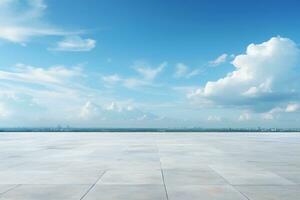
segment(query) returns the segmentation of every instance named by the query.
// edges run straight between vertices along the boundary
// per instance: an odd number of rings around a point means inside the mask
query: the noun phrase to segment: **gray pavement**
[[[0,133],[0,199],[7,200],[122,200],[241,200],[300,200],[300,133]]]

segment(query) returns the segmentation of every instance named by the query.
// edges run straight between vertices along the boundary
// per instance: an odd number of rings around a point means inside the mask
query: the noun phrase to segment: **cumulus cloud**
[[[100,107],[96,105],[90,101],[87,101],[82,107],[80,110],[79,114],[79,118],[81,119],[88,120],[95,117],[99,117]]]
[[[279,118],[282,114],[287,113],[292,113],[296,112],[300,110],[300,105],[297,103],[288,103],[285,107],[285,105],[275,107],[270,110],[266,112],[262,113],[262,118],[266,120],[271,120]]]
[[[26,44],[32,37],[39,36],[62,36],[78,34],[83,33],[83,31],[66,31],[55,27],[51,25],[43,20],[43,16],[47,6],[43,0],[23,0],[25,1],[17,0],[2,0],[0,4],[0,39],[6,40],[15,43]]]
[[[96,41],[92,39],[84,39],[79,36],[69,36],[64,39],[65,40],[59,41],[56,45],[56,47],[50,49],[50,50],[59,51],[70,51],[74,52],[89,51],[96,47]]]
[[[177,62],[175,71],[174,76],[176,78],[189,78],[197,75],[201,72],[200,71],[199,69],[195,69],[193,70],[189,69],[189,67],[183,63],[178,63]]]
[[[214,60],[209,62],[210,65],[213,66],[217,66],[227,61],[228,55],[224,53],[224,54],[221,55]]]
[[[92,101],[88,101],[82,106],[80,114],[79,112],[79,117],[84,120],[97,121],[105,121],[116,122],[122,120],[136,121],[151,120],[157,120],[159,117],[151,113],[142,111],[143,110],[138,109],[131,104],[133,103],[127,102],[118,102],[114,101],[107,104],[105,104],[101,106],[91,102]]]
[[[206,103],[213,105],[245,107],[258,111],[264,111],[269,110],[282,104],[286,104],[299,98],[300,80],[295,71],[300,67],[299,65],[300,51],[295,43],[291,40],[287,38],[278,37],[274,37],[269,40],[260,44],[250,44],[247,48],[246,53],[241,55],[236,56],[232,63],[236,69],[224,77],[216,81],[208,81],[205,86],[197,89],[190,93],[187,96],[195,101]]]
[[[239,116],[238,121],[249,121],[251,119],[251,115],[248,113],[243,113]]]
[[[285,110],[287,112],[295,112],[299,110],[300,108],[300,104],[294,103],[290,103],[292,104],[288,104]]]

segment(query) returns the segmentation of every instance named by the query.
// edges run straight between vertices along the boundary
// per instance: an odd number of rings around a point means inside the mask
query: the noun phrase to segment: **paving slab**
[[[167,188],[169,200],[203,200],[248,200],[247,198],[238,191],[231,186],[211,186],[192,185],[190,186],[167,186]]]
[[[85,196],[84,200],[167,200],[166,193],[164,187],[161,185],[108,185],[97,185]]]
[[[245,187],[244,186],[240,186],[235,188],[245,195],[251,200],[298,200],[300,196],[300,187],[298,186],[249,186]]]
[[[174,185],[182,186],[189,185],[224,185],[228,183],[222,177],[212,170],[191,170],[173,169],[169,169],[167,170],[163,170],[165,184],[169,186]]]
[[[101,178],[97,184],[105,184],[114,185],[112,184],[121,185],[137,185],[148,184],[150,185],[161,184],[162,186],[163,182],[161,170],[147,170],[141,171],[135,170],[131,169],[133,170],[118,170],[120,171],[114,170],[110,170],[106,171],[102,178]]]
[[[89,172],[85,171],[45,171],[29,170],[23,171],[11,170],[7,170],[5,171],[1,171],[0,174],[0,184],[91,184],[95,183],[98,179],[104,172],[102,171],[94,171]]]
[[[3,194],[17,187],[19,185],[12,185],[0,184],[0,198],[2,193]]]
[[[275,173],[293,182],[294,183],[298,184],[299,186],[300,184],[300,169],[298,169],[298,171],[289,170],[283,171],[277,171],[273,173]]]
[[[56,185],[50,184],[52,185],[22,185],[1,195],[0,194],[0,199],[3,200],[79,200],[86,192],[89,189],[90,185]]]
[[[219,174],[227,180],[230,184],[235,185],[295,185],[295,183],[285,178],[271,172],[267,171],[259,170],[260,171],[254,170],[245,170],[241,171],[221,171],[223,172],[218,171]]]

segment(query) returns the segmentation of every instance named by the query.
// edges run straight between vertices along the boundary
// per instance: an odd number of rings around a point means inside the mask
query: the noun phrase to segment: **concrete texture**
[[[125,200],[197,200],[201,199],[210,200],[298,200],[300,196],[300,133],[0,133],[0,200],[74,200]]]

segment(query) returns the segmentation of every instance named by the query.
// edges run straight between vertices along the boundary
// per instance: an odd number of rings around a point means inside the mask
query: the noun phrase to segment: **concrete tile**
[[[192,186],[167,186],[167,191],[169,199],[170,200],[200,200],[247,200],[247,198],[246,198],[231,186],[206,186],[194,185]]]
[[[249,199],[254,200],[298,200],[300,196],[300,186],[299,185],[295,186],[239,186],[235,188],[238,190],[248,197]]]
[[[8,191],[17,187],[19,185],[10,185],[0,184],[0,196],[1,198],[1,194],[2,194]]]
[[[289,180],[271,172],[263,170],[249,170],[245,169],[243,170],[239,170],[225,171],[227,170],[217,171],[217,172],[231,184],[234,185],[292,185],[296,184]]]
[[[161,167],[164,169],[175,169],[173,168],[180,169],[185,169],[189,170],[191,169],[195,170],[200,169],[207,169],[209,168],[207,164],[208,163],[203,162],[203,160],[195,158],[196,157],[188,156],[183,157],[181,156],[175,156],[175,155],[172,157],[161,157],[160,159],[161,163]]]
[[[292,171],[277,171],[276,174],[278,174],[278,175],[287,179],[299,185],[300,185],[300,170],[298,171],[294,171],[290,170]]]
[[[79,200],[86,192],[89,189],[90,185],[21,185],[15,189],[10,191],[6,193],[1,196],[0,197],[1,200]]]
[[[112,163],[112,164],[110,167],[111,170],[119,170],[121,165],[123,170],[130,170],[135,169],[140,171],[147,170],[160,170],[161,168],[161,164],[159,160],[155,161],[139,160],[131,160],[121,159],[123,160],[118,160]]]
[[[170,169],[168,170],[163,170],[165,183],[167,186],[174,185],[182,186],[189,185],[223,185],[227,184],[225,180],[219,175],[213,171],[211,170],[190,170],[174,169]]]
[[[67,165],[67,163],[63,162],[43,161],[36,161],[32,160],[34,161],[29,161],[23,162],[17,165],[12,166],[9,168],[7,168],[7,169],[19,171],[29,170],[46,171],[57,170]]]
[[[118,170],[120,171],[114,170],[108,170],[98,182],[97,184],[123,185],[152,184],[163,184],[162,176],[161,174],[161,170],[153,170],[137,171],[132,169],[131,171],[123,170]]]
[[[267,163],[260,163],[261,167],[269,171],[271,171],[275,173],[279,172],[290,171],[296,171],[294,172],[300,171],[300,163],[296,164],[290,164],[288,163],[293,161],[285,161],[287,162],[283,162],[279,164],[269,163],[271,164]],[[295,162],[297,162],[298,159],[297,158],[292,160]],[[300,158],[300,155],[299,156]]]
[[[85,200],[167,200],[165,191],[163,185],[96,185],[87,195],[84,199]]]
[[[105,172],[102,171],[93,172],[81,171],[28,171],[30,170],[22,171],[11,170],[7,170],[5,171],[1,171],[0,174],[0,184],[91,184],[95,183],[100,176]]]
[[[224,172],[230,171],[234,171],[243,173],[245,171],[258,171],[265,170],[262,168],[257,166],[257,165],[243,161],[241,161],[241,158],[237,157],[233,158],[235,159],[228,160],[231,162],[222,162],[214,164],[210,164],[209,167],[214,170],[218,172],[221,172],[226,171]],[[266,171],[268,171],[267,169]]]

